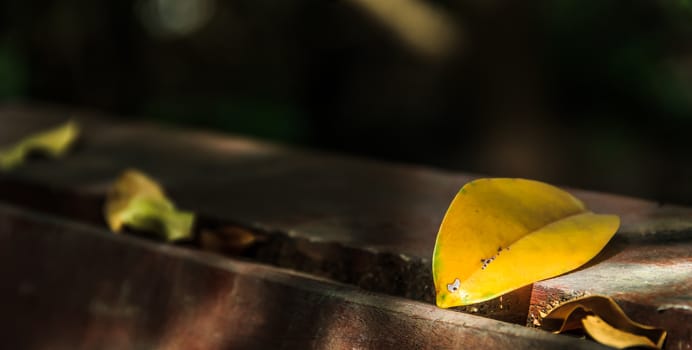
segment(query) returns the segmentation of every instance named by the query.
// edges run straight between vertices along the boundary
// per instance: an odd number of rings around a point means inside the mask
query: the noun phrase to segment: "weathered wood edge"
[[[91,118],[92,112],[78,112],[77,115],[99,130],[113,131],[104,143],[100,140],[92,144],[102,148],[89,154],[88,146],[101,135],[90,135],[85,142],[88,147],[61,161],[61,164],[73,167],[72,171],[52,173],[55,168],[51,161],[30,164],[12,176],[79,192],[99,193],[121,165],[116,164],[124,160],[156,171],[155,175],[163,179],[184,206],[225,218],[250,219],[245,223],[319,241],[334,241],[361,248],[411,254],[424,260],[431,248],[430,234],[434,234],[437,216],[441,216],[449,199],[440,199],[451,194],[470,177],[421,167],[384,164],[365,160],[326,156],[317,152],[298,152],[241,138],[237,139],[203,132],[177,131],[150,124],[111,123],[107,119]],[[324,213],[315,216],[308,206],[295,209],[298,214],[278,217],[266,216],[269,212],[242,211],[242,207],[208,201],[209,195],[218,191],[218,185],[225,180],[212,171],[209,186],[203,186],[198,194],[181,190],[193,183],[193,179],[177,175],[171,163],[158,161],[155,156],[164,149],[193,162],[189,166],[199,164],[189,155],[206,153],[211,159],[222,160],[239,156],[242,160],[246,151],[262,159],[277,160],[276,156],[292,156],[299,168],[316,162],[327,169],[345,165],[349,174],[361,175],[370,172],[380,177],[403,177],[434,191],[419,198],[420,193],[413,192],[398,199],[398,211],[378,211],[382,207],[375,206],[367,207],[376,215],[359,218],[363,211],[352,213],[357,220],[353,223]],[[687,244],[692,223],[692,209],[660,204],[649,201],[588,191],[571,190],[594,211],[621,215],[623,226],[616,236],[627,241],[644,241],[655,242],[661,234],[666,232],[687,233]],[[607,290],[605,294],[614,296],[621,302],[631,302],[631,313],[645,316],[640,321],[655,317],[655,324],[661,326],[671,324],[675,329],[671,336],[678,334],[683,344],[690,344],[692,340],[688,325],[680,321],[679,313],[686,317],[690,314],[690,300],[658,291],[647,291],[645,283],[639,283],[640,292],[625,294],[616,289]],[[562,283],[591,274],[589,269],[583,270],[537,283],[534,290],[542,293],[534,293],[533,307],[541,307],[554,300],[560,300],[591,292],[593,285],[584,286],[578,290],[561,287]],[[27,128],[45,127],[48,120],[61,121],[67,113],[60,115],[55,108],[39,109],[16,106],[2,109],[10,116],[28,116]],[[142,150],[142,154],[133,158],[115,158],[115,163],[104,167],[99,165],[98,161],[104,161],[104,150],[115,150],[125,148],[131,155],[133,150]],[[407,239],[397,239],[398,245],[392,246],[385,240],[367,241],[367,234],[380,227],[392,230],[392,237],[404,233]],[[259,193],[260,200],[265,202],[269,191],[257,192],[259,188],[240,181],[240,187],[229,192],[245,199]],[[313,182],[319,178],[303,176],[309,172],[304,171],[295,176],[287,178],[283,185],[302,181]],[[166,147],[137,148],[147,145],[149,135],[154,140],[166,140]],[[689,295],[691,282],[682,280],[677,289],[683,295]],[[95,173],[76,172],[84,160],[88,160]],[[261,182],[273,178],[263,171],[247,174],[257,176]],[[392,189],[406,192],[408,187],[387,187],[382,193],[399,194]],[[689,261],[689,253],[678,251],[675,259]],[[677,312],[652,312],[663,306]],[[301,195],[305,187],[298,186],[299,191],[288,191],[292,195]],[[598,262],[608,264],[612,259],[607,257]],[[319,207],[318,203],[307,201],[312,206]]]
[[[103,348],[249,348],[279,346],[283,348],[304,347],[351,348],[442,348],[477,347],[501,349],[527,348],[536,349],[606,349],[595,343],[465,314],[447,311],[422,303],[364,292],[353,287],[324,280],[292,271],[219,257],[212,254],[115,235],[88,226],[22,210],[0,203],[0,273],[3,277],[0,296],[7,308],[0,322],[0,329],[7,331],[3,342],[13,348]]]

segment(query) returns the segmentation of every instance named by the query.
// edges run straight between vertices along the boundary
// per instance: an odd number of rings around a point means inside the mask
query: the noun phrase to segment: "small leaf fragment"
[[[159,235],[167,241],[177,241],[191,238],[194,221],[194,214],[177,210],[171,200],[167,198],[162,188],[153,180],[138,170],[127,170],[117,179],[108,192],[104,212],[106,220],[111,230],[117,233],[122,231],[125,226],[138,230]]]
[[[58,158],[64,155],[78,137],[81,130],[75,121],[71,120],[57,127],[28,136],[10,147],[0,149],[0,170],[10,170],[21,165],[30,154],[35,153],[40,153],[53,158]]]
[[[583,203],[568,193],[551,185],[532,180],[504,178],[477,179],[463,186],[452,202],[439,229],[432,260],[433,274],[437,297],[437,306],[444,308],[472,304],[488,300],[543,279],[554,277],[577,268],[590,260],[603,248],[616,232],[619,225],[619,217],[612,215],[598,215],[587,210]]]
[[[233,254],[239,254],[256,243],[258,238],[254,233],[244,228],[232,226],[228,226],[215,230],[202,230],[200,233],[200,245],[204,250],[213,251],[221,253]]]
[[[619,329],[613,327],[597,316],[590,315],[585,317],[582,321],[585,330],[593,339],[602,344],[621,349],[632,347],[646,347],[656,349],[658,349],[654,343],[646,337],[619,330]]]
[[[546,330],[558,333],[583,329],[595,340],[603,344],[622,349],[635,346],[661,349],[667,334],[665,330],[641,324],[630,319],[611,297],[594,295],[576,299],[559,305],[548,313],[543,320],[541,327]]]

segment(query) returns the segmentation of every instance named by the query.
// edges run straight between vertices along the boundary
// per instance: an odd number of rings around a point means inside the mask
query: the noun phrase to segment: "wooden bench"
[[[16,335],[17,347],[60,344],[66,347],[103,348],[106,340],[116,339],[112,347],[232,348],[278,346],[394,348],[470,347],[481,344],[495,348],[601,348],[597,344],[563,336],[557,336],[522,326],[539,324],[543,313],[555,303],[588,294],[612,295],[633,319],[669,330],[668,349],[692,347],[692,209],[625,197],[570,189],[594,211],[621,215],[622,227],[603,252],[580,270],[534,284],[496,300],[455,310],[441,310],[432,305],[433,291],[429,260],[439,224],[451,199],[463,184],[476,176],[286,148],[242,138],[134,122],[122,123],[90,111],[18,105],[0,106],[0,145],[5,145],[30,132],[56,125],[73,115],[84,127],[83,139],[73,153],[60,161],[36,160],[0,177],[0,235],[5,282],[0,295],[13,315],[0,326]],[[218,232],[224,226],[247,230],[261,238],[252,248],[241,252],[210,251],[198,241],[181,247],[108,234],[100,214],[105,189],[122,170],[136,167],[159,179],[180,207],[200,213],[198,229]],[[29,336],[39,329],[49,330],[44,338]]]

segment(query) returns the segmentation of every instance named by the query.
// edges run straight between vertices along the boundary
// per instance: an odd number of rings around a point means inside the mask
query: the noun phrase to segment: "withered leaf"
[[[254,233],[244,228],[232,226],[228,226],[213,230],[202,230],[200,233],[200,244],[203,249],[206,250],[230,254],[238,254],[242,252],[253,245],[258,239]]]
[[[660,349],[665,341],[666,331],[661,329],[641,324],[630,319],[611,297],[594,295],[580,298],[561,304],[547,314],[542,323],[541,328],[557,333],[582,329],[595,340],[603,344],[621,349],[634,346]]]
[[[140,171],[131,169],[126,171],[117,179],[108,192],[104,212],[107,223],[112,231],[119,232],[126,226],[136,230],[156,234],[167,241],[174,241],[192,238],[192,231],[195,215],[191,213],[177,210],[171,200],[167,198],[162,188],[153,180]]]
[[[80,130],[78,124],[71,120],[59,126],[26,137],[15,144],[6,148],[0,149],[0,170],[10,170],[19,166],[23,163],[30,154],[37,153],[54,158],[58,158],[64,155],[79,136]]]

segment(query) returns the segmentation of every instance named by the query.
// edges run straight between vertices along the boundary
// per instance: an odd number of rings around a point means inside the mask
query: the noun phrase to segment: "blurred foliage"
[[[286,143],[299,143],[306,137],[306,119],[290,105],[285,105],[268,101],[256,101],[252,99],[231,99],[222,97],[215,99],[211,98],[185,99],[187,98],[157,100],[142,108],[142,114],[158,121],[171,123],[188,125],[265,138]]]
[[[548,23],[545,33],[548,37],[548,62],[555,71],[551,76],[563,80],[555,83],[557,89],[573,84],[578,91],[565,90],[566,92],[583,96],[589,99],[580,105],[569,104],[573,111],[575,107],[601,109],[606,105],[622,112],[639,114],[641,108],[657,113],[657,118],[692,118],[692,69],[689,62],[681,62],[676,59],[690,59],[686,57],[675,57],[679,54],[689,54],[689,48],[676,41],[692,38],[692,13],[684,2],[674,3],[624,3],[609,1],[587,3],[570,0],[552,2],[546,11]]]
[[[17,48],[5,41],[0,41],[0,101],[27,95],[28,76],[28,72],[25,61],[20,52]]]
[[[646,1],[542,1],[527,3],[506,1],[440,0],[421,2],[443,14],[460,33],[454,47],[443,56],[432,58],[421,54],[399,37],[401,18],[388,23],[385,14],[359,5],[370,1],[256,0],[133,0],[92,2],[84,0],[47,1],[0,0],[0,100],[22,99],[99,108],[114,113],[249,135],[261,138],[379,158],[503,176],[523,176],[556,183],[692,204],[692,137],[692,6],[690,0]]]

